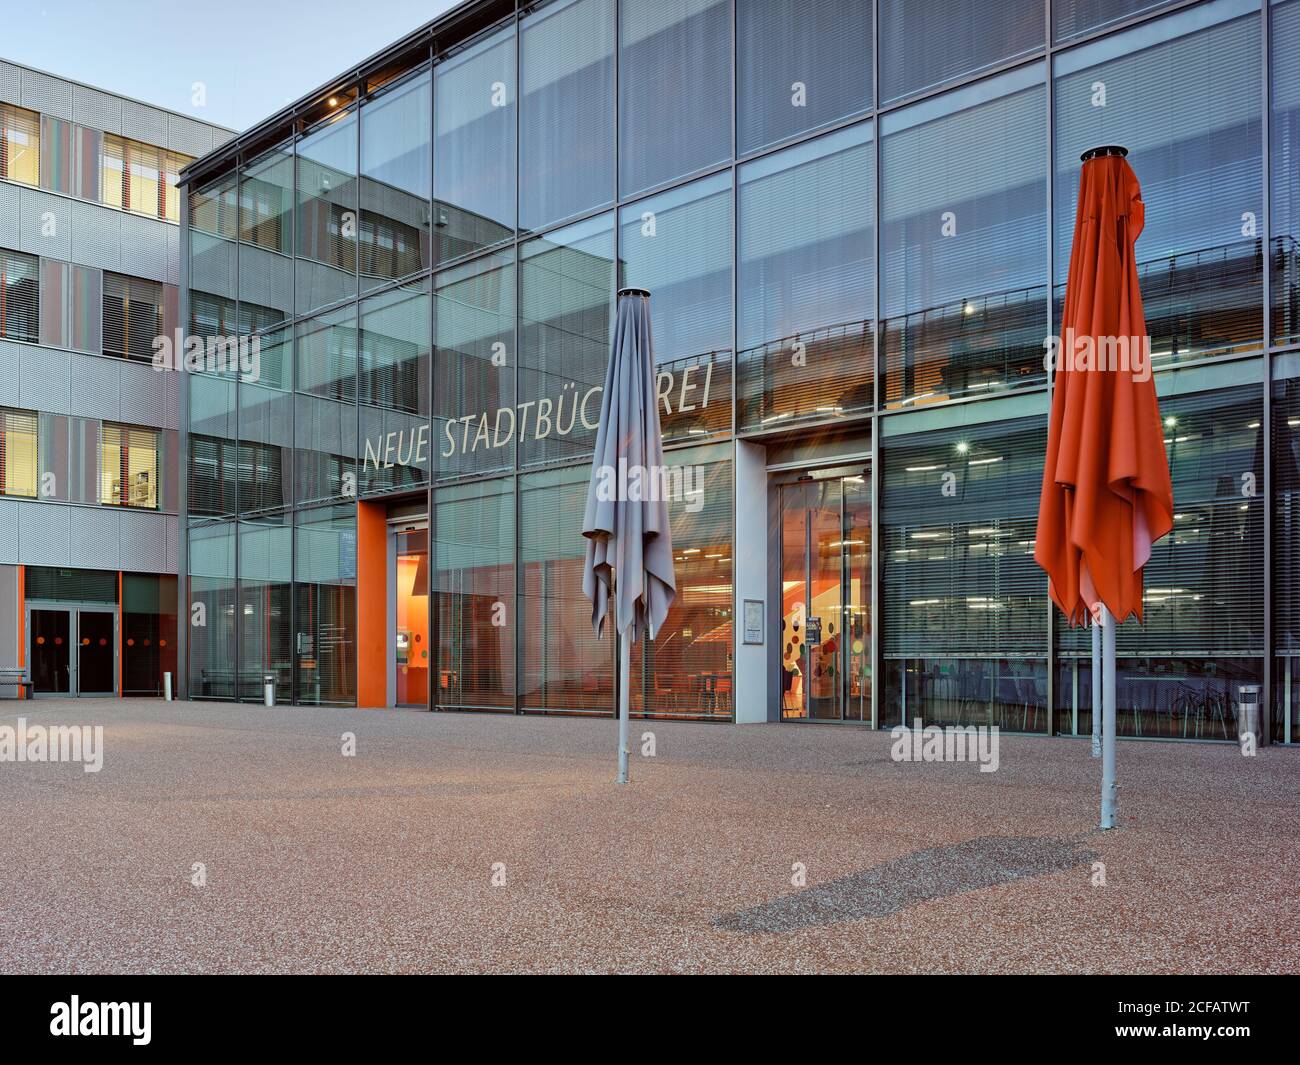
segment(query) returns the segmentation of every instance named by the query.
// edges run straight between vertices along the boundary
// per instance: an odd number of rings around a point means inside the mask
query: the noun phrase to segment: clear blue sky
[[[0,0],[0,57],[158,105],[241,131],[456,4],[453,0],[37,0]],[[195,81],[206,85],[206,107],[195,107],[190,100]]]

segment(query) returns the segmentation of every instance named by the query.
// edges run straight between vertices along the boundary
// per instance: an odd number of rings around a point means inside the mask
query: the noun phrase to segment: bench
[[[0,688],[13,687],[15,691],[14,698],[18,699],[25,689],[27,697],[32,698],[34,693],[32,683],[25,667],[0,667]]]

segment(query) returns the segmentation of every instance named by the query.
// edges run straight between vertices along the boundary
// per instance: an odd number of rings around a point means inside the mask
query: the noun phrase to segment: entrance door
[[[116,694],[118,665],[116,615],[112,608],[46,606],[28,608],[28,652],[34,696],[111,696]]]
[[[426,706],[428,702],[430,654],[428,631],[429,589],[429,532],[427,527],[402,529],[394,533],[393,555],[395,559],[393,608],[395,632],[394,649],[395,701],[398,706]]]
[[[781,486],[782,542],[781,694],[783,719],[871,721],[870,591],[871,524],[869,473],[837,471],[829,475],[808,476]]]

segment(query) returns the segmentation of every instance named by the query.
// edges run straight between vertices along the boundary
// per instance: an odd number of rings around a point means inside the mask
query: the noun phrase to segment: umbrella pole
[[[1116,660],[1116,638],[1114,618],[1107,607],[1103,605],[1101,622],[1103,649],[1103,679],[1102,683],[1103,709],[1102,732],[1103,743],[1102,764],[1101,830],[1114,829],[1116,816]]]
[[[619,681],[619,723],[618,784],[628,784],[629,730],[630,702],[630,650],[631,640],[630,633],[625,631],[618,634],[620,658]]]
[[[1091,717],[1092,725],[1091,754],[1092,758],[1101,758],[1102,752],[1101,732],[1102,716],[1102,638],[1098,618],[1094,616],[1091,622],[1091,641],[1092,663],[1091,682],[1092,686]]]

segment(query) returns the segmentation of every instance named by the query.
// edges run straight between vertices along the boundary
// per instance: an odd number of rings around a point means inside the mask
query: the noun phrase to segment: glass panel
[[[125,573],[123,577],[122,646],[123,695],[161,695],[163,691],[163,673],[176,671],[177,605],[177,580],[175,576]]]
[[[355,476],[355,457],[357,453],[357,409],[355,404],[356,306],[350,306],[297,326],[296,365],[297,387],[295,429],[295,462],[296,498],[301,502],[320,501],[345,495],[345,474]]]
[[[872,404],[872,367],[874,348],[874,163],[870,126],[862,124],[745,165],[740,170],[739,214],[738,321],[739,426],[756,429],[791,420],[837,418],[869,410]]]
[[[1046,437],[1045,416],[956,428],[941,428],[885,442],[881,504],[883,529],[881,591],[885,669],[881,724],[994,725],[1019,731],[1045,731],[1047,626],[1045,580],[1033,557]]]
[[[443,263],[511,238],[515,227],[516,174],[515,169],[515,45],[513,28],[490,37],[437,64],[435,94],[435,200],[436,260]]]
[[[809,563],[808,610],[806,632],[809,668],[805,680],[809,719],[814,720],[839,720],[841,716],[841,696],[843,685],[843,613],[841,507],[842,500],[839,479],[828,479],[816,482],[808,487]]]
[[[191,623],[189,631],[189,689],[192,698],[230,700],[235,697],[236,611],[235,559],[235,525],[231,523],[197,525],[191,522],[189,530],[189,601],[191,618],[200,617],[202,624]]]
[[[796,5],[783,0],[737,0],[738,150],[742,155],[869,109],[872,101],[873,56],[872,5],[854,0],[804,0]]]
[[[37,493],[39,441],[37,414],[19,411],[0,410],[0,495],[35,497]]]
[[[1300,377],[1290,377],[1273,382],[1273,506],[1274,566],[1273,571],[1274,651],[1279,657],[1275,661],[1274,690],[1278,697],[1275,707],[1273,739],[1278,742],[1300,742]]]
[[[0,338],[36,342],[40,340],[40,323],[39,262],[38,257],[0,249]]]
[[[294,649],[297,701],[305,705],[354,705],[356,697],[356,598],[356,510],[354,505],[322,508],[298,514],[297,519]]]
[[[866,475],[854,475],[843,478],[841,488],[844,502],[843,549],[845,580],[844,596],[846,609],[844,627],[846,673],[844,719],[866,722],[871,721],[871,533],[870,484]]]
[[[675,559],[676,597],[656,639],[643,641],[632,650],[631,713],[730,719],[734,711],[732,663],[733,624],[732,543],[732,482],[730,461],[701,461],[707,457],[692,449],[668,453],[669,510]]]
[[[522,111],[520,121],[520,226],[527,231],[612,202],[614,192],[613,79],[614,3],[610,0],[559,0],[543,5],[523,18],[521,30]]]
[[[238,476],[240,508],[245,514],[291,506],[293,502],[291,470],[293,442],[293,400],[292,389],[293,353],[292,330],[286,327],[259,339],[259,372],[243,379],[238,386],[240,443]]]
[[[114,674],[116,650],[114,643],[114,614],[96,611],[78,611],[78,694],[108,694],[117,692]]]
[[[513,483],[509,478],[437,490],[433,549],[435,560],[434,608],[438,642],[438,672],[436,704],[439,708],[478,709],[513,709],[515,681],[515,629],[511,609],[514,599],[514,506]]]
[[[1052,0],[1052,21],[1055,40],[1061,43],[1128,18],[1158,10],[1178,0]]]
[[[1046,332],[1046,265],[1045,94],[1042,65],[1035,64],[971,88],[964,88],[890,114],[882,121],[881,176],[884,398],[887,405],[926,403],[1045,382],[1043,338]]]
[[[34,186],[39,184],[40,164],[40,117],[38,113],[7,104],[0,104],[0,177]]]
[[[238,262],[240,300],[260,307],[259,322],[267,325],[290,318],[294,315],[293,210],[294,162],[291,145],[285,144],[268,152],[245,168],[239,188],[239,227],[241,246]]]
[[[432,177],[431,120],[431,78],[427,70],[361,105],[361,213],[360,270],[363,293],[381,284],[386,280],[407,277],[431,264],[430,198]]]
[[[33,609],[30,613],[30,675],[34,693],[67,694],[70,690],[71,615],[67,609]]]
[[[272,676],[277,702],[292,700],[292,637],[291,633],[292,525],[287,515],[265,517],[260,522],[241,522],[239,528],[240,610],[240,671],[238,696],[242,701],[263,702],[265,676]]]
[[[101,428],[101,474],[99,503],[106,505],[115,505],[154,509],[158,508],[158,431],[149,429],[141,429],[104,423]]]
[[[809,500],[809,484],[799,483],[781,486],[781,571],[782,589],[781,646],[782,661],[781,716],[783,720],[806,718],[808,693],[806,682],[809,672],[807,626]]]
[[[581,467],[527,474],[519,477],[520,542],[519,615],[522,648],[520,698],[524,710],[593,712],[612,716],[614,703],[614,640],[595,638],[591,622],[591,604],[582,591],[582,573],[585,550],[581,529],[590,470]]]
[[[429,691],[429,534],[427,529],[397,532],[396,584],[396,705],[427,706]]]
[[[719,174],[624,207],[620,213],[621,253],[619,285],[646,288],[651,292],[652,333],[664,440],[702,436],[730,429],[732,217],[729,175]]]
[[[1056,63],[1055,297],[1057,317],[1063,304],[1074,226],[1081,151],[1097,144],[1118,143],[1130,148],[1129,161],[1142,185],[1146,223],[1135,246],[1146,321],[1155,366],[1201,355],[1248,349],[1262,343],[1262,259],[1258,225],[1263,210],[1259,14],[1235,17],[1245,6],[1233,0],[1221,0],[1185,10],[1064,53]]]
[[[962,78],[1009,60],[1043,51],[1045,45],[1044,6],[1041,0],[1001,0],[993,5],[981,0],[944,0],[940,3],[911,0],[880,0],[881,98],[886,103]]]
[[[515,268],[512,254],[498,253],[440,273],[435,278],[437,355],[434,370],[436,468],[441,479],[510,468],[513,463],[514,439],[538,430],[529,408],[515,409]]]
[[[522,245],[520,275],[521,331],[520,399],[552,422],[550,430],[533,419],[534,429],[520,440],[520,464],[529,465],[589,457],[594,444],[604,380],[610,354],[614,280],[613,215],[607,214],[548,234]]]
[[[624,197],[722,161],[730,157],[731,39],[731,6],[728,0],[624,0],[620,5],[619,107],[620,186]]]
[[[338,116],[298,141],[297,173],[297,247],[296,284],[298,313],[302,315],[357,294],[357,132],[355,111]]]
[[[1300,339],[1300,167],[1294,163],[1300,155],[1300,63],[1284,61],[1274,63],[1272,73],[1271,157],[1273,226],[1271,264],[1272,338],[1274,343],[1289,343]],[[1273,56],[1288,57],[1300,54],[1300,2],[1291,1],[1271,7]]]
[[[386,491],[428,483],[431,469],[431,437],[428,421],[430,410],[430,329],[428,283],[424,280],[373,296],[361,303],[360,378],[363,463],[361,488],[365,492]]]

